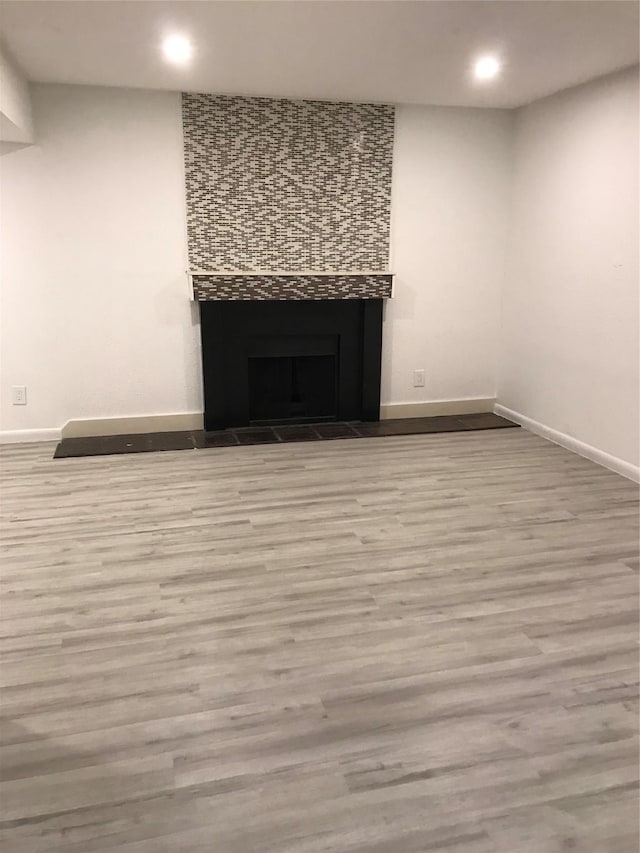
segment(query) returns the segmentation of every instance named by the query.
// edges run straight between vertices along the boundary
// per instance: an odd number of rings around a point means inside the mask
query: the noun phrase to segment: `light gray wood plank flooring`
[[[53,444],[2,447],[1,712],[0,848],[8,853],[275,853],[455,851],[459,853],[636,853],[638,846],[638,491],[632,483],[519,429],[61,460],[51,460]]]

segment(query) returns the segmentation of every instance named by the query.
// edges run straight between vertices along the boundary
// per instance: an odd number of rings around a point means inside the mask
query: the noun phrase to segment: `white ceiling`
[[[515,107],[561,89],[638,62],[638,2],[562,0],[476,0],[467,3],[462,0],[376,0],[287,0],[236,0],[232,2],[174,2],[136,1],[14,2],[0,2],[0,32],[5,45],[30,80],[253,95],[491,107]],[[197,52],[189,68],[170,67],[162,60],[159,46],[164,34],[177,31],[191,36]],[[499,80],[481,85],[471,80],[470,65],[478,53],[497,52],[506,64]]]

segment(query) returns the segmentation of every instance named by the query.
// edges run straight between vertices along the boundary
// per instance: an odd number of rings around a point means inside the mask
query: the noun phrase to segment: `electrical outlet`
[[[12,386],[12,405],[27,405],[27,391],[26,386]]]
[[[425,369],[417,369],[413,371],[413,387],[425,387]]]

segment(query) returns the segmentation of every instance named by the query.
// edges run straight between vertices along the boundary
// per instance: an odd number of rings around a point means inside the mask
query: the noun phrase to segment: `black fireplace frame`
[[[338,390],[337,421],[378,421],[380,413],[380,385],[383,299],[318,300],[213,300],[200,302],[205,431],[250,425],[249,402],[248,359],[255,346],[255,339],[269,337],[338,335]]]

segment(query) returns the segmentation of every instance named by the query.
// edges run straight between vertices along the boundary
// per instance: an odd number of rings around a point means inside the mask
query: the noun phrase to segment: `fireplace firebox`
[[[335,354],[319,355],[249,356],[249,417],[252,424],[264,425],[323,421],[337,419],[337,375]]]
[[[200,302],[205,410],[205,427],[207,431],[255,424],[299,423],[335,420],[379,420],[382,326],[382,299],[324,299],[320,300],[275,300],[255,301],[213,300]]]

